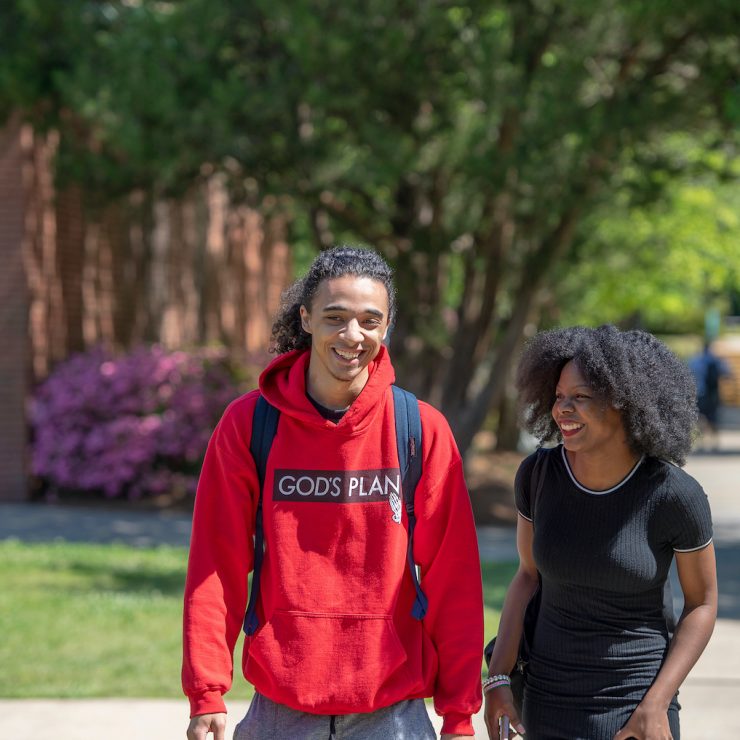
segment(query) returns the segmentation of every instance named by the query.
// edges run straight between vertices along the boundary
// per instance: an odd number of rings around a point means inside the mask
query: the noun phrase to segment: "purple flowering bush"
[[[32,429],[32,472],[41,478],[50,493],[65,491],[101,493],[108,497],[127,496],[131,498],[168,493],[194,493],[200,466],[211,433],[227,404],[239,395],[234,373],[225,352],[219,350],[169,351],[157,346],[141,347],[120,356],[100,347],[74,356],[58,366],[38,388],[31,401],[30,418]]]

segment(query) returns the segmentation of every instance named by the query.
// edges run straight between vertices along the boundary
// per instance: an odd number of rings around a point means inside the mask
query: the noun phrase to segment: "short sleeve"
[[[713,535],[711,513],[708,498],[700,484],[693,478],[680,469],[676,469],[672,478],[663,518],[666,538],[675,552],[688,552],[701,549],[711,542]]]
[[[537,456],[536,452],[523,460],[518,469],[515,478],[514,490],[515,494],[515,503],[518,513],[522,515],[526,520],[532,521],[533,517],[532,510],[530,484],[533,470]]]

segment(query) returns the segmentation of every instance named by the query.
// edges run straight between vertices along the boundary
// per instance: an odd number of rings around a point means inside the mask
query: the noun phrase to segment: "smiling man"
[[[289,288],[272,332],[277,357],[261,375],[258,389],[232,402],[212,436],[198,488],[185,597],[183,687],[191,702],[190,740],[224,739],[226,719],[223,695],[231,687],[232,655],[247,605],[247,576],[255,564],[254,533],[260,496],[265,545],[253,620],[246,618],[242,670],[257,691],[248,712],[235,730],[235,740],[265,737],[349,740],[398,737],[420,740],[436,737],[422,698],[433,695],[436,710],[443,718],[443,739],[473,735],[471,716],[481,704],[480,659],[483,636],[481,578],[474,524],[459,454],[446,420],[428,404],[420,403],[422,471],[414,497],[413,569],[408,565],[409,511],[404,507],[393,388],[394,372],[384,343],[395,314],[395,292],[390,268],[375,251],[342,247],[321,252],[305,277]],[[250,447],[253,416],[260,396],[280,413],[261,485]],[[420,598],[426,609],[415,609]]]

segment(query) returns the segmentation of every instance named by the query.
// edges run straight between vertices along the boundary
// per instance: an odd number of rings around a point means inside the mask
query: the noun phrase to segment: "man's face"
[[[388,296],[385,286],[380,282],[371,278],[348,275],[341,277],[324,280],[319,286],[310,307],[302,306],[300,310],[303,329],[312,335],[310,373],[323,385],[337,383],[353,385],[360,382],[363,387],[367,379],[368,365],[377,355],[386,336],[389,324],[389,311]]]

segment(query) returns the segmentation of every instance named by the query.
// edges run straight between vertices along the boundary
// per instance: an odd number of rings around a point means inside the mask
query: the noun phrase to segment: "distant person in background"
[[[718,443],[718,427],[719,413],[721,401],[719,392],[720,378],[730,376],[731,372],[727,364],[712,352],[710,342],[706,341],[702,352],[692,357],[689,361],[689,366],[694,376],[697,390],[697,402],[703,434],[707,436],[707,441],[711,446],[716,447]]]

